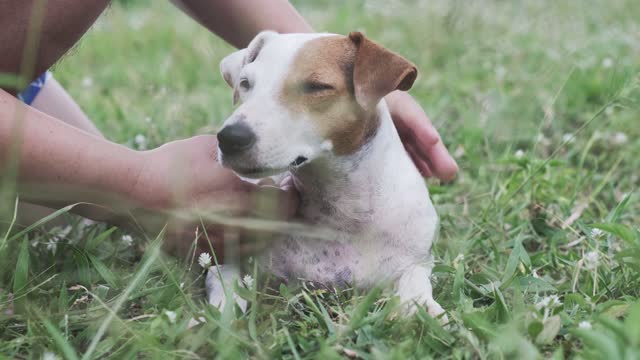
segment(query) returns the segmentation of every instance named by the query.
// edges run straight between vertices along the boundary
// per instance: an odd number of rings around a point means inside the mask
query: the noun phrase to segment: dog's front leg
[[[430,279],[431,273],[431,265],[415,265],[405,270],[397,281],[396,292],[403,304],[407,307],[407,311],[411,314],[416,312],[419,305],[426,305],[428,312],[434,319],[445,313],[441,306],[433,299],[432,292],[432,288]],[[445,314],[440,319],[441,323],[447,323],[448,320]]]
[[[235,301],[244,313],[245,310],[246,312],[247,302],[236,294],[234,290],[234,283],[240,279],[240,274],[239,270],[236,266],[228,264],[223,265],[211,266],[208,270],[205,283],[208,301],[211,304],[222,310],[227,302],[227,296],[232,296]]]

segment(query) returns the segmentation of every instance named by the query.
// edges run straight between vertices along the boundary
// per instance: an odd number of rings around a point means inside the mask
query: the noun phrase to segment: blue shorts
[[[48,79],[51,77],[51,72],[47,71],[41,75],[36,79],[25,89],[16,96],[27,105],[31,105]]]

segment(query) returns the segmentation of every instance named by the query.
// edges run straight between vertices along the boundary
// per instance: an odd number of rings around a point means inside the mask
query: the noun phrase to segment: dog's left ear
[[[270,31],[261,31],[250,43],[247,48],[239,50],[223,58],[220,64],[220,70],[224,79],[230,87],[234,88],[233,101],[234,106],[239,98],[239,94],[237,88],[240,73],[243,67],[255,60],[269,38],[277,34],[276,32]]]
[[[363,108],[367,109],[376,106],[379,101],[385,96],[391,92],[397,90],[407,91],[411,88],[417,76],[417,69],[414,64],[397,54],[369,40],[361,32],[353,32],[349,34],[349,38],[356,47],[356,51],[353,70],[353,81],[356,100]]]
[[[245,63],[247,49],[242,49],[232,53],[224,58],[220,63],[220,70],[222,75],[224,79],[230,87],[234,89],[233,96],[233,105],[236,105],[239,97],[237,86],[238,77]]]

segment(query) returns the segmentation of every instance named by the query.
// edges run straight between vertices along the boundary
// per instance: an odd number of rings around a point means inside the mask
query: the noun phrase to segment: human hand
[[[459,167],[442,142],[439,134],[419,104],[409,94],[399,91],[395,91],[385,97],[394,123],[406,150],[423,176],[430,177],[434,176],[444,181],[450,181],[454,179]]]
[[[238,240],[236,250],[238,255],[246,255],[259,250],[260,246],[258,238],[263,239],[270,234],[225,223],[227,219],[252,218],[275,220],[286,220],[293,216],[297,207],[298,199],[294,187],[287,184],[276,186],[258,185],[243,181],[231,171],[221,166],[217,160],[217,141],[215,136],[199,136],[188,139],[171,142],[156,149],[143,153],[145,164],[132,191],[136,203],[142,204],[141,208],[134,210],[133,214],[139,226],[154,236],[166,226],[165,244],[164,248],[168,252],[180,256],[187,255],[195,239],[196,228],[199,228],[200,239],[197,244],[197,250],[211,252],[210,245],[215,250],[220,262],[230,241]],[[207,237],[211,240],[211,245],[207,243]]]

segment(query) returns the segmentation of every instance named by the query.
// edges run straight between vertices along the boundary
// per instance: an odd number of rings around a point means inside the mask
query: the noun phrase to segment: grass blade
[[[29,226],[12,236],[8,240],[8,242],[12,241],[23,236],[28,233],[32,230],[58,217],[59,216],[69,212],[71,210],[76,206],[83,203],[75,203],[77,204],[72,204],[62,208],[35,222]]]
[[[40,319],[51,337],[58,348],[64,355],[65,359],[75,360],[79,359],[77,354],[71,345],[67,342],[62,334],[48,319],[44,318],[41,314],[37,313],[37,315]]]
[[[112,310],[103,321],[93,338],[82,358],[83,360],[90,359],[99,342],[119,310],[131,294],[148,274],[152,266],[160,255],[160,241],[157,240],[151,245],[148,256],[131,282],[117,300]]]
[[[89,240],[85,246],[85,250],[89,252],[90,251],[94,250],[99,244],[110,236],[117,228],[115,227],[111,227],[111,228],[103,232],[97,236],[93,237]]]
[[[28,283],[29,259],[29,251],[28,247],[29,243],[27,238],[25,237],[21,245],[15,269],[13,287],[13,291],[15,295],[25,289]]]
[[[95,269],[99,274],[110,286],[114,288],[119,288],[117,278],[111,270],[101,261],[96,257],[90,254],[86,254],[90,261],[93,265]]]

